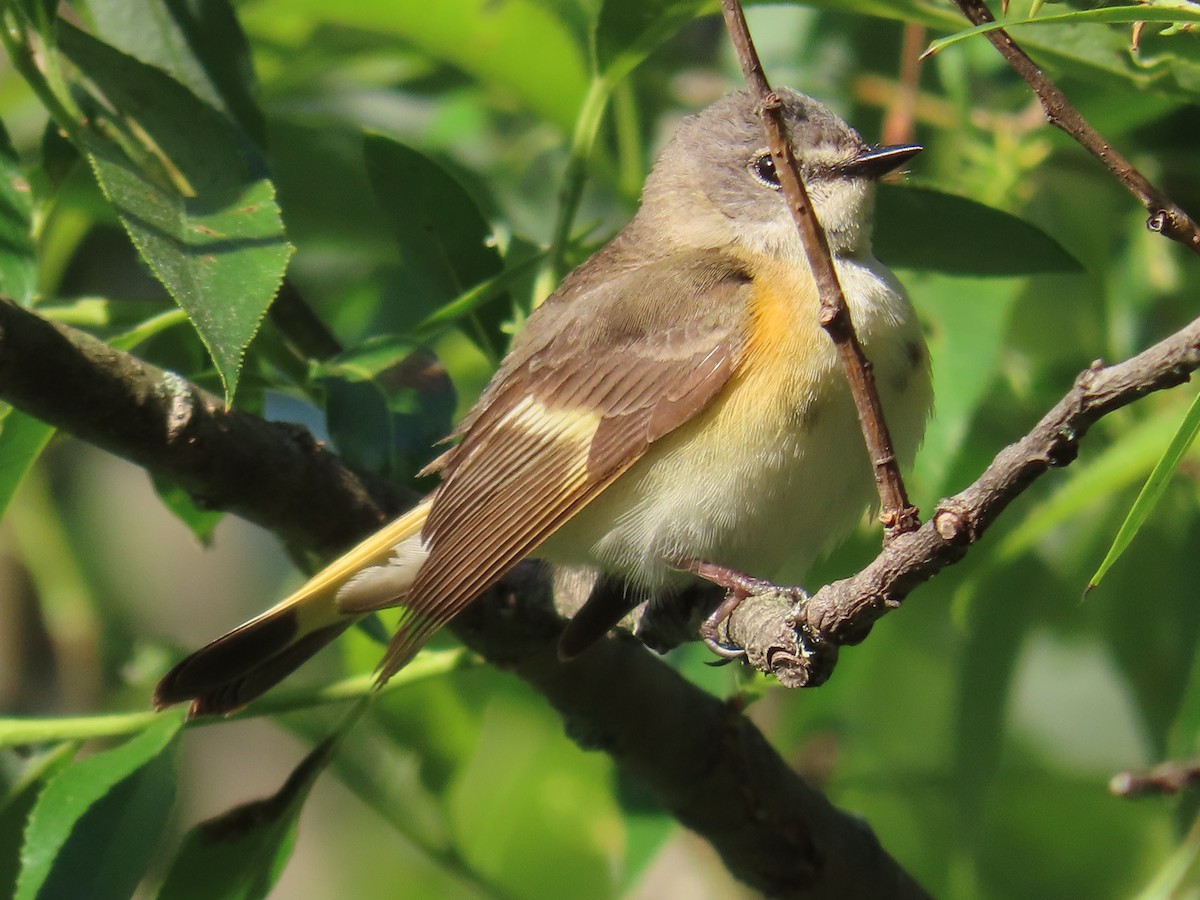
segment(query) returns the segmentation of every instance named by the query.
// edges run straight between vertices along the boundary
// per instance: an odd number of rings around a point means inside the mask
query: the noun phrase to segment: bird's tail
[[[424,501],[319,572],[291,596],[185,658],[161,679],[155,690],[154,704],[157,709],[190,700],[190,716],[223,714],[238,710],[276,684],[368,612],[403,602],[424,556],[420,536],[430,504]]]

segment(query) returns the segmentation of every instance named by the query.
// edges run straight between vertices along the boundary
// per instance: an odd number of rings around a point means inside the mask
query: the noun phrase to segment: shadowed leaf
[[[174,800],[174,743],[182,721],[182,712],[162,715],[140,734],[115,748],[70,764],[50,780],[29,817],[22,853],[22,868],[17,882],[16,899],[87,897],[91,900],[127,900],[142,877],[164,833],[163,827]]]
[[[161,900],[251,900],[267,896],[285,866],[294,845],[299,814],[313,784],[332,756],[337,739],[331,737],[311,751],[292,772],[279,790],[271,796],[238,806],[193,828],[188,834],[156,896]]]
[[[926,188],[881,185],[878,193],[874,244],[878,257],[890,266],[973,276],[1002,276],[1081,271],[1081,265],[1051,237],[1039,228],[1015,216],[966,198]]]

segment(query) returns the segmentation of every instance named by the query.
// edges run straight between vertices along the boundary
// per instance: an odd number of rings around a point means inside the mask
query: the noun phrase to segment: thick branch
[[[633,640],[611,639],[570,664],[558,661],[556,648],[561,622],[548,610],[548,580],[538,567],[525,564],[476,603],[451,626],[475,651],[526,679],[560,711],[577,742],[607,751],[683,822],[710,841],[733,873],[768,896],[839,897],[925,897],[923,892],[884,851],[860,819],[838,811],[792,772],[749,720],[687,682]],[[212,505],[234,511],[301,544],[327,552],[366,535],[412,499],[382,482],[355,474],[300,429],[224,410],[221,402],[175,375],[155,368],[69,327],[53,324],[8,301],[0,299],[0,397],[23,410],[176,481]]]
[[[548,580],[535,563],[514,569],[492,592],[488,602],[473,604],[451,627],[471,648],[528,681],[558,709],[572,738],[583,747],[607,752],[626,772],[650,787],[659,803],[682,823],[708,838],[732,873],[769,897],[923,897],[927,896],[882,849],[866,824],[842,813],[794,774],[742,712],[700,691],[630,637],[604,641],[565,665],[557,656],[557,638],[562,622],[548,611],[548,603],[530,603],[535,594],[548,595]]]
[[[826,234],[815,214],[787,133],[781,100],[771,89],[750,36],[739,0],[721,0],[725,22],[751,92],[758,96],[767,140],[784,195],[795,222],[820,296],[819,321],[835,344],[850,387],[877,483],[886,540],[912,530],[919,525],[916,509],[909,502],[874,380],[872,367],[861,346],[833,262]]]
[[[794,687],[820,685],[828,676],[830,648],[860,641],[876,619],[901,603],[908,593],[949,564],[959,561],[1011,501],[1051,468],[1065,466],[1074,460],[1079,441],[1099,418],[1149,393],[1183,384],[1200,365],[1200,322],[1199,318],[1180,331],[1125,362],[1105,367],[1098,362],[1080,374],[1071,390],[1025,436],[1002,450],[977,480],[961,492],[939,504],[930,520],[916,532],[900,536],[888,545],[871,564],[852,577],[829,584],[796,608],[769,592],[746,601],[732,616],[728,626],[730,639],[747,648],[751,663],[778,676],[782,682]]]
[[[219,399],[173,374],[163,371],[79,331],[51,323],[6,300],[0,299],[0,397],[19,409],[180,484],[203,506],[237,513],[292,541],[329,555],[383,524],[397,508],[414,503],[416,497],[383,480],[352,471],[315,441],[306,429],[291,424],[267,422],[238,410],[227,412]],[[330,516],[329,497],[338,497],[337,516]]]
[[[1150,181],[1103,138],[1080,114],[1061,91],[1003,29],[995,29],[984,34],[1011,66],[1030,86],[1038,98],[1049,122],[1069,135],[1100,161],[1127,190],[1144,206],[1149,215],[1147,226],[1152,229],[1200,254],[1200,228],[1193,219]],[[953,0],[966,18],[976,25],[994,22],[994,18],[984,0]]]

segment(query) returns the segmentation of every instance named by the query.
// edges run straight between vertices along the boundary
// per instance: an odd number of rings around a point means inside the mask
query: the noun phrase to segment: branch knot
[[[942,500],[934,514],[933,521],[934,529],[942,540],[951,545],[966,545],[974,542],[977,538],[969,512],[954,500]]]

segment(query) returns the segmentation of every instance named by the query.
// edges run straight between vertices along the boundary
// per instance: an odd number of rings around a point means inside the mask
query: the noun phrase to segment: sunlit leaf
[[[144,259],[187,314],[210,352],[231,399],[236,389],[242,357],[279,285],[290,254],[271,183],[262,176],[262,162],[244,146],[226,120],[156,68],[137,61],[75,28],[60,26],[60,46],[124,114],[135,118],[154,144],[144,148],[145,157],[135,162],[116,143],[90,136],[85,149],[101,186]]]
[[[136,4],[124,0],[85,0],[95,35],[117,49],[145,63],[160,68],[202,100],[234,121],[252,138],[261,144],[263,137],[263,120],[253,96],[255,85],[249,48],[232,7],[226,0],[144,0]]]
[[[1135,896],[1135,900],[1180,900],[1197,897],[1197,886],[1200,882],[1200,818],[1196,818],[1174,854],[1170,857],[1156,874],[1152,882],[1142,891]]]
[[[1045,16],[1018,18],[981,24],[946,37],[933,41],[925,51],[925,56],[930,56],[964,39],[1001,28],[1007,29],[1026,25],[1081,24],[1093,23],[1108,24],[1131,24],[1135,22],[1179,22],[1200,23],[1200,9],[1192,5],[1183,5],[1166,8],[1143,5],[1123,6],[1081,10]]]
[[[173,804],[175,789],[173,746],[182,721],[182,713],[164,714],[140,734],[117,747],[70,764],[50,780],[29,817],[22,854],[22,867],[15,896],[16,900],[59,897],[87,897],[91,900],[125,900],[132,895],[163,836],[162,826]]]
[[[45,783],[68,764],[78,750],[78,744],[62,743],[24,762],[20,775],[10,787],[7,795],[0,797],[0,896],[10,897],[14,895],[20,864],[22,837],[29,816]]]
[[[594,37],[594,46],[597,71],[612,81],[618,80],[629,72],[656,47],[708,6],[711,11],[712,4],[704,0],[605,0],[598,17]]]
[[[0,404],[0,516],[5,511],[28,472],[48,444],[54,433],[54,427],[5,404]]]
[[[436,4],[415,0],[362,0],[352,3],[329,3],[324,0],[284,0],[279,4],[291,14],[302,10],[320,21],[354,26],[401,37],[435,58],[445,60],[484,84],[510,92],[531,110],[569,130],[586,89],[587,73],[584,48],[578,45],[567,26],[544,3],[533,0],[440,0]]]
[[[1089,581],[1088,590],[1095,588],[1114,563],[1121,557],[1150,515],[1200,431],[1200,395],[1192,403],[1162,456],[1156,464],[1125,518],[1105,557]]]
[[[23,305],[28,304],[34,296],[37,274],[37,264],[31,231],[32,199],[30,186],[18,164],[17,157],[6,132],[0,123],[0,293]]]

